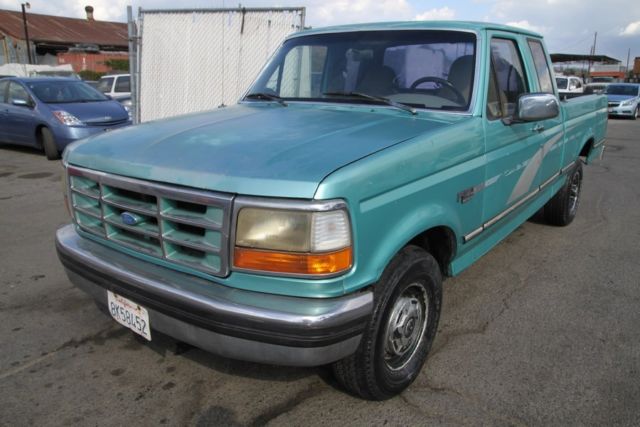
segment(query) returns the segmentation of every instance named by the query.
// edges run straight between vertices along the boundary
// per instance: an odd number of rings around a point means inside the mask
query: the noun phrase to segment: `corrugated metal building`
[[[60,63],[57,57],[58,53],[66,53],[71,49],[76,55],[65,58],[63,63],[72,63],[76,71],[87,69],[95,71],[109,71],[103,67],[91,68],[99,64],[103,64],[104,60],[91,56],[119,52],[117,59],[125,58],[128,47],[127,24],[94,20],[92,14],[93,9],[87,6],[87,19],[80,19],[37,14],[27,12],[27,19],[31,53],[35,63],[53,65]],[[22,13],[14,11],[0,10],[0,64],[11,63],[27,63],[28,59]]]

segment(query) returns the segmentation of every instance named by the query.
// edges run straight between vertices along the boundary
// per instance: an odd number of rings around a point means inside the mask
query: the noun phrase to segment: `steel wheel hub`
[[[569,191],[569,211],[573,214],[577,208],[580,190],[581,181],[580,179],[580,175],[577,173],[573,175]]]
[[[388,367],[394,370],[404,367],[414,354],[421,340],[427,323],[428,313],[428,299],[426,291],[422,284],[414,283],[405,289],[395,302],[388,318],[384,337],[385,341],[385,353],[384,358]]]

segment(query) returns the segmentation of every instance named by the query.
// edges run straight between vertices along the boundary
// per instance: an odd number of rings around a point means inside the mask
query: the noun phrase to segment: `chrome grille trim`
[[[136,179],[69,165],[67,171],[71,206],[75,223],[81,230],[127,248],[162,260],[220,277],[228,276],[230,268],[229,243],[233,195],[209,192]],[[123,223],[119,215],[125,211],[142,216],[145,220],[136,226]],[[73,197],[74,193],[83,197]]]

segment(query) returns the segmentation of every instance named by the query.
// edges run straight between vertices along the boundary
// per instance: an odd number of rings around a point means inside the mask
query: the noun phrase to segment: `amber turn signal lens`
[[[322,253],[292,253],[261,250],[240,247],[236,247],[234,253],[234,267],[243,269],[283,273],[299,274],[304,275],[322,275],[339,273],[350,268],[352,263],[352,253],[351,246],[337,251]]]

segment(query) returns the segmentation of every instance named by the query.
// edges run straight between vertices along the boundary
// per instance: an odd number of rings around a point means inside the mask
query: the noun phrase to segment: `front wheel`
[[[437,261],[427,252],[417,246],[407,246],[394,257],[374,289],[374,310],[362,337],[359,347],[355,353],[333,364],[334,375],[344,388],[360,397],[371,400],[382,400],[390,398],[400,393],[412,383],[420,372],[432,344],[437,328],[440,313],[442,297],[442,277]]]
[[[552,199],[550,199],[544,207],[544,213],[546,221],[552,225],[565,226],[571,223],[575,217],[579,203],[583,174],[581,161],[577,159],[577,162],[569,174],[565,183]]]
[[[637,106],[635,110],[633,115],[632,116],[632,120],[636,120],[637,118],[640,114],[640,106]]]
[[[60,158],[60,154],[56,145],[54,137],[51,131],[47,128],[43,127],[40,131],[42,145],[46,156],[48,160],[56,160]]]

